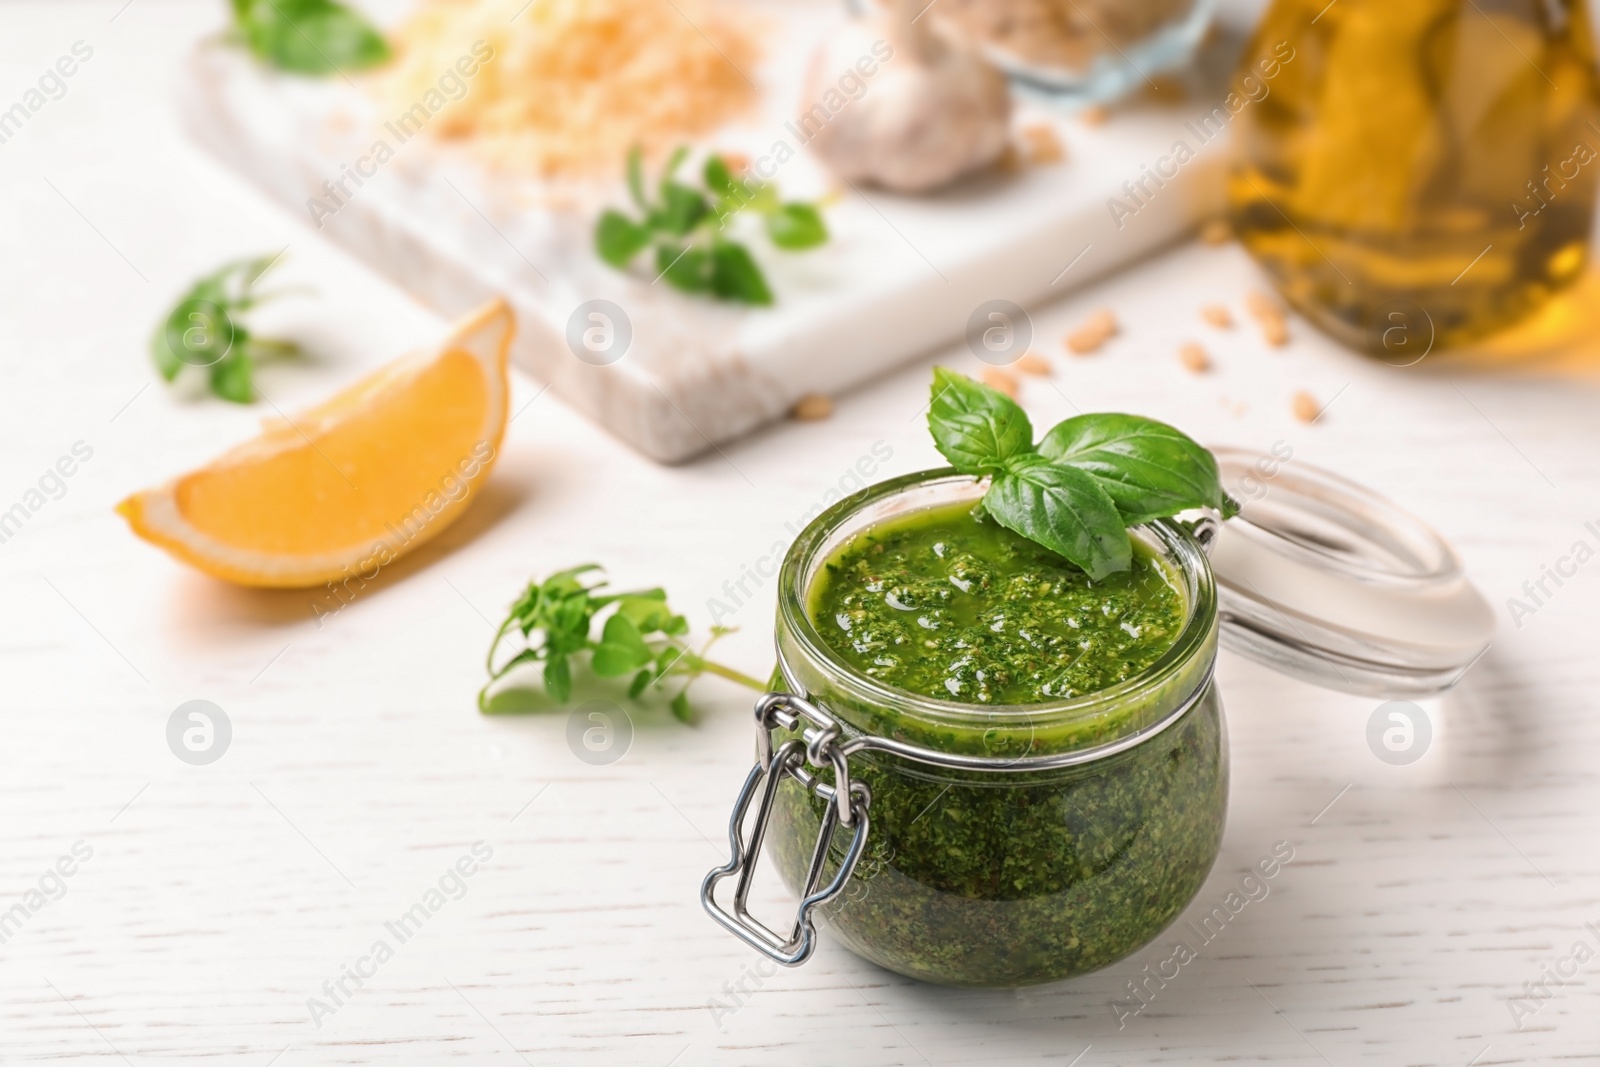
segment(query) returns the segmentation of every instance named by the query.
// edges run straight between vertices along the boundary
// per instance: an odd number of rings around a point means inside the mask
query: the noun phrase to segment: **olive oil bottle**
[[[1237,115],[1238,156],[1227,185],[1234,231],[1292,304],[1335,338],[1394,362],[1411,362],[1426,352],[1484,337],[1536,311],[1551,294],[1577,279],[1585,261],[1600,168],[1600,119],[1592,39],[1583,0],[1276,0],[1246,49],[1241,74],[1270,59],[1282,65],[1268,92]]]

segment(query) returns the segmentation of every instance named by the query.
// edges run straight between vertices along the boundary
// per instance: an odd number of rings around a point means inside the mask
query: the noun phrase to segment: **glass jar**
[[[1185,622],[1173,644],[1144,672],[1101,691],[1060,702],[1010,706],[967,704],[929,698],[878,682],[846,662],[823,640],[809,613],[809,594],[819,570],[853,535],[897,515],[982,497],[987,484],[947,469],[914,473],[861,490],[821,514],[795,539],[780,570],[774,690],[756,702],[757,757],[737,798],[729,827],[731,858],[702,881],[701,902],[717,923],[779,963],[797,966],[816,948],[818,918],[852,952],[901,974],[947,985],[1011,987],[1062,979],[1111,964],[1151,941],[1182,912],[1203,885],[1221,846],[1228,794],[1226,727],[1212,674],[1219,642],[1286,673],[1350,692],[1420,696],[1453,686],[1488,647],[1493,615],[1443,540],[1424,524],[1370,491],[1294,460],[1290,449],[1266,453],[1216,448],[1222,479],[1243,510],[1227,522],[1205,511],[1133,528],[1184,598]],[[791,925],[776,931],[748,909],[752,880],[762,847],[800,903]],[[730,904],[717,900],[718,885],[735,880]]]
[[[1109,102],[1147,84],[1152,76],[1188,66],[1210,23],[1216,0],[944,0],[930,7],[931,19],[979,44],[988,58],[1022,86],[1081,103]]]
[[[1236,117],[1238,158],[1227,187],[1234,231],[1290,303],[1334,338],[1397,365],[1412,364],[1430,351],[1478,340],[1529,315],[1580,276],[1586,256],[1600,172],[1600,120],[1593,44],[1584,0],[1506,0],[1481,5],[1470,0],[1275,0],[1241,56],[1239,77],[1267,84],[1270,91]]]
[[[1186,604],[1186,623],[1172,647],[1141,675],[1101,692],[1055,703],[997,707],[936,700],[884,685],[847,664],[822,640],[807,611],[807,593],[819,568],[850,536],[895,514],[980,497],[986,487],[952,471],[932,471],[884,482],[833,508],[808,527],[791,547],[780,576],[777,646],[785,690],[807,697],[768,700],[760,714],[769,739],[751,782],[751,794],[766,782],[763,836],[781,877],[806,905],[792,937],[754,928],[782,952],[809,951],[811,912],[825,919],[831,933],[860,955],[907,976],[951,985],[1008,987],[1056,980],[1110,964],[1145,944],[1177,916],[1201,887],[1220,848],[1228,789],[1223,714],[1211,677],[1218,643],[1215,589],[1203,550],[1183,526],[1163,521],[1134,530],[1168,569]],[[857,794],[851,807],[841,809],[836,791],[841,766]],[[818,900],[820,886],[842,890]]]

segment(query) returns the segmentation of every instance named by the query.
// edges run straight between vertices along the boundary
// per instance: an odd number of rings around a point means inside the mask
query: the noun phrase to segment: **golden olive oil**
[[[1592,42],[1584,0],[1277,0],[1245,50],[1241,76],[1272,59],[1282,65],[1266,96],[1238,114],[1238,155],[1228,186],[1231,220],[1238,236],[1294,306],[1334,337],[1396,363],[1410,362],[1429,351],[1483,337],[1535,312],[1552,293],[1577,279],[1585,261],[1600,166],[1600,124]]]

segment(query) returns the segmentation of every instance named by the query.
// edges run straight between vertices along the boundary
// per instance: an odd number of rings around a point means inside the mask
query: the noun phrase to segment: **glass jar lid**
[[[1243,506],[1238,516],[1216,525],[1207,543],[1217,587],[1223,646],[1289,675],[1343,692],[1388,697],[1415,697],[1438,694],[1452,687],[1488,648],[1495,623],[1489,603],[1467,579],[1452,548],[1425,523],[1374,492],[1331,473],[1292,459],[1287,448],[1264,452],[1214,447],[1224,485]]]

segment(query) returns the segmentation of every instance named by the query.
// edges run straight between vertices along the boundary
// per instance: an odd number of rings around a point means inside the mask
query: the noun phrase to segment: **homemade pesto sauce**
[[[811,589],[811,614],[823,638],[846,660],[874,679],[926,696],[967,703],[1024,704],[1066,699],[1106,688],[1144,671],[1170,646],[1184,624],[1184,604],[1164,565],[1137,539],[1132,569],[1097,581],[1055,553],[981,515],[967,502],[914,512],[863,531],[828,560]]]
[[[1206,679],[1214,638],[1169,681],[1110,702],[1088,720],[1051,718],[1040,703],[1093,692],[1140,674],[1176,642],[1190,609],[1177,574],[1137,538],[1133,570],[1096,582],[1060,557],[975,514],[968,502],[918,511],[866,528],[817,568],[805,604],[831,655],[906,695],[865,700],[818,668],[808,693],[854,727],[949,751],[968,747],[962,737],[919,714],[915,695],[993,707],[995,725],[981,732],[983,751],[995,754],[1098,743],[1099,731],[1146,722],[1205,684],[1205,690],[1179,719],[1128,750],[1078,766],[1050,771],[954,771],[865,750],[850,757],[851,772],[871,789],[868,847],[843,895],[824,908],[823,935],[900,974],[951,985],[1007,987],[1062,979],[1113,963],[1150,941],[1184,909],[1203,883],[1220,847],[1228,786],[1221,705]],[[782,783],[767,840],[774,861],[792,889],[804,883],[824,807],[793,780]],[[850,843],[844,830],[833,841],[829,876]]]

